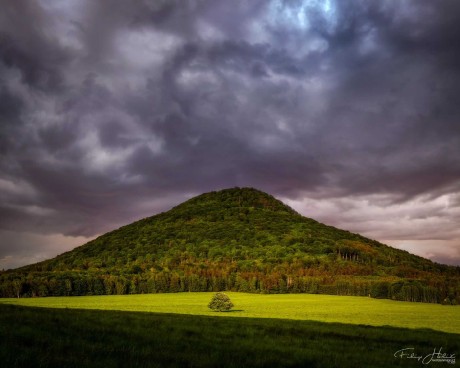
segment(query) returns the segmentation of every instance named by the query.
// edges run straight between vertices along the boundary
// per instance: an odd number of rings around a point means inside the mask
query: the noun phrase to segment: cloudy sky
[[[16,267],[55,256],[112,229],[169,208],[199,193],[236,186],[251,186],[269,192],[307,216],[355,232],[443,263],[460,264],[460,1],[450,0],[383,0],[379,1],[325,0],[167,0],[66,0],[0,0],[0,269]]]

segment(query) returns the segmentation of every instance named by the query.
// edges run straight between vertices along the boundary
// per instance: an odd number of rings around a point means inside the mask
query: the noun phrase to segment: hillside
[[[191,199],[168,211],[133,223],[103,235],[84,245],[50,260],[6,272],[0,275],[0,296],[30,296],[108,294],[227,290],[275,293],[301,292],[370,296],[413,301],[440,302],[456,302],[460,294],[459,289],[460,268],[441,265],[355,234],[326,225],[302,216],[270,195],[251,188],[234,188],[203,194]]]

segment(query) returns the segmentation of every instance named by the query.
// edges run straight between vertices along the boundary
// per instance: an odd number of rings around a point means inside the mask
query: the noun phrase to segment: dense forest
[[[166,212],[133,223],[106,234],[56,258],[21,268],[0,273],[0,297],[23,297],[73,295],[87,295],[228,290],[261,293],[317,293],[367,296],[399,300],[455,304],[460,303],[460,267],[445,266],[346,231],[322,224],[312,219],[304,217],[270,195],[251,188],[235,188],[199,195]]]

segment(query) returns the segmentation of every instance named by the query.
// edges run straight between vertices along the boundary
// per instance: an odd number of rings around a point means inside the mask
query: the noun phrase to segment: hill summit
[[[53,259],[3,273],[0,277],[0,296],[8,297],[62,295],[112,294],[228,290],[270,293],[323,293],[345,295],[360,295],[414,301],[437,302],[456,302],[459,296],[459,268],[441,265],[353,233],[325,225],[301,215],[269,194],[252,188],[232,188],[197,196],[165,212],[119,228]]]

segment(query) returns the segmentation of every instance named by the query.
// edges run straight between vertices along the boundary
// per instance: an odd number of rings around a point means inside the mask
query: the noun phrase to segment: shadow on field
[[[430,330],[364,326],[332,323],[265,318],[235,318],[225,314],[209,316],[99,310],[35,308],[0,304],[0,360],[2,367],[91,368],[111,367],[170,368],[194,367],[199,368],[239,368],[243,367],[260,368],[275,367],[350,368],[371,367],[376,368],[399,367],[408,368],[412,367],[421,368],[421,362],[402,353],[401,349],[410,348],[423,357],[433,355],[433,349],[450,355],[460,351],[460,335]],[[224,313],[240,312],[236,309]]]

